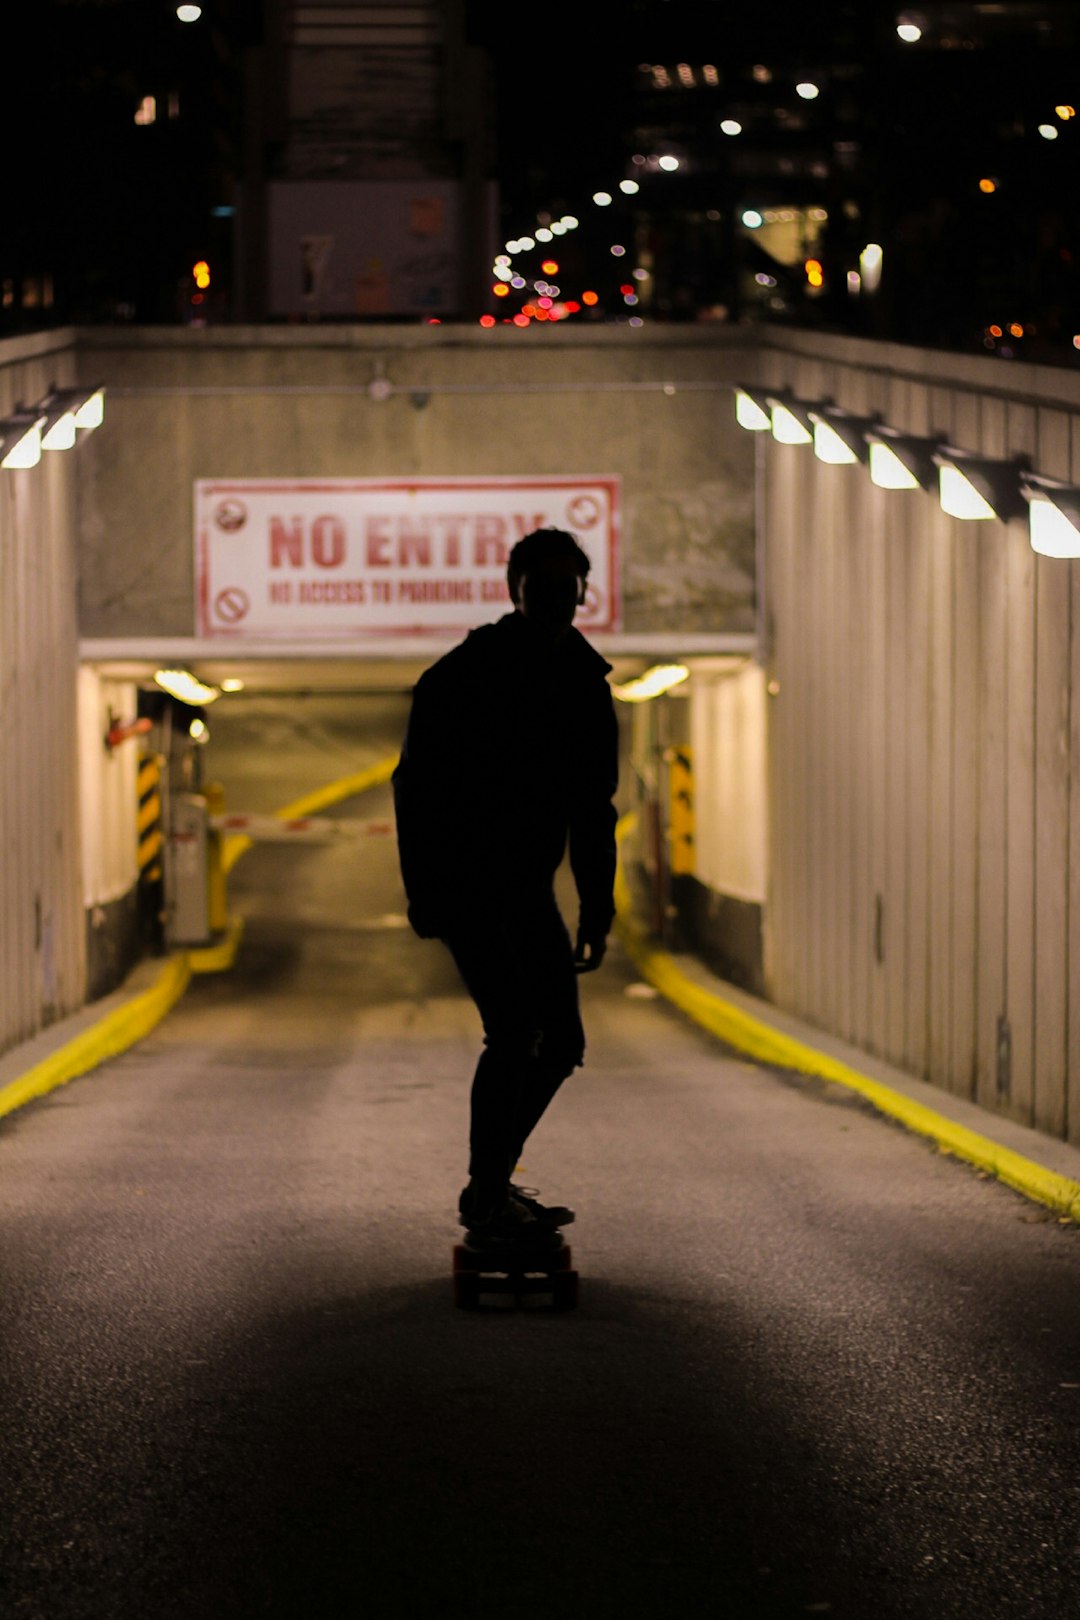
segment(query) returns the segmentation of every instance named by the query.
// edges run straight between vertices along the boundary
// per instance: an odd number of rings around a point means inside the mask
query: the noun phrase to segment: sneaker
[[[490,1199],[485,1208],[478,1205],[474,1189],[466,1187],[459,1201],[459,1224],[466,1228],[466,1244],[475,1248],[500,1248],[533,1244],[544,1247],[562,1241],[549,1225],[538,1220],[525,1206],[504,1193],[501,1198]]]
[[[509,1200],[526,1210],[539,1224],[550,1230],[571,1224],[575,1219],[575,1211],[565,1206],[544,1206],[537,1198],[538,1189],[521,1187],[511,1184],[508,1190]]]

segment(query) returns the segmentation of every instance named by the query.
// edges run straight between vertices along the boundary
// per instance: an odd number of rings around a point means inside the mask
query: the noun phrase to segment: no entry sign
[[[587,601],[575,620],[582,630],[613,630],[619,626],[618,563],[619,479],[606,477],[517,479],[512,478],[381,480],[199,480],[195,486],[196,593],[199,636],[231,640],[279,638],[292,640],[461,631],[494,619],[510,609],[505,580],[507,558],[514,543],[533,529],[551,526],[571,531],[591,559]]]

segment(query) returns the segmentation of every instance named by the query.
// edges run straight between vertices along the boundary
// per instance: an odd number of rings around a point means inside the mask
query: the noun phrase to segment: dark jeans
[[[477,1066],[471,1093],[470,1175],[483,1182],[503,1183],[513,1171],[526,1141],[564,1079],[583,1062],[585,1039],[579,1011],[577,981],[570,938],[552,893],[524,903],[512,902],[496,914],[479,911],[466,923],[449,931],[445,940],[484,1024],[485,1046]]]

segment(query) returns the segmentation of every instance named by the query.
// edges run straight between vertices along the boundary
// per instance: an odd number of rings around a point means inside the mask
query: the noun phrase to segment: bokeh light
[[[720,128],[725,135],[732,136],[736,136],[742,133],[743,127],[740,122],[734,119],[726,119],[721,122]]]
[[[610,194],[604,191],[599,191],[593,194],[593,202],[598,206],[607,206],[611,204],[612,198]]]
[[[492,291],[494,295],[498,297],[503,297],[508,296],[510,288],[504,283],[498,282],[493,285]]]
[[[993,179],[989,177],[983,177],[978,181],[979,189],[982,193],[989,195],[997,191],[997,182]]]
[[[1057,140],[1059,132],[1055,125],[1043,123],[1038,126],[1038,132],[1045,140]]]
[[[658,157],[658,166],[663,170],[667,172],[673,172],[679,168],[679,159],[673,155],[665,154]]]
[[[620,182],[620,190],[627,195],[634,195],[638,193],[640,189],[638,182],[631,180],[624,180]]]
[[[479,323],[482,327],[489,328],[494,327],[496,323],[495,317],[489,314],[484,314],[479,319]]]
[[[907,43],[916,43],[922,36],[922,29],[915,23],[908,21],[903,21],[897,24],[896,31],[900,39]]]
[[[587,290],[582,293],[582,303],[587,306],[592,307],[598,303],[598,295],[595,291]]]
[[[796,92],[799,97],[805,100],[812,100],[817,98],[820,93],[819,87],[814,83],[810,81],[802,81],[796,85]]]

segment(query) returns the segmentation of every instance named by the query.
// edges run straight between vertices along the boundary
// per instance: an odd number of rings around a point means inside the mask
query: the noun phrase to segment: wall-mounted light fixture
[[[73,448],[80,432],[91,431],[102,424],[104,417],[104,388],[102,384],[87,388],[54,389],[32,408],[17,407],[10,417],[0,422],[0,467],[8,469],[29,468],[38,465],[42,450],[60,450]]]
[[[1061,558],[1080,557],[1080,488],[1038,475],[1024,474],[1020,481],[1021,494],[1028,501],[1030,542],[1035,551],[1048,557]]]
[[[867,432],[877,424],[877,419],[856,417],[838,408],[826,406],[821,408],[810,408],[809,414],[813,424],[814,450],[818,459],[830,465],[849,465],[868,460]]]
[[[768,401],[764,392],[737,384],[735,392],[736,420],[741,427],[752,432],[768,431],[771,427],[771,416]]]
[[[17,408],[10,416],[0,422],[0,467],[7,469],[25,469],[35,467],[41,459],[42,439],[42,428],[46,419],[38,408],[29,410]]]
[[[908,435],[878,423],[867,434],[869,446],[869,469],[872,482],[880,488],[894,490],[935,488],[938,483],[938,470],[934,461],[935,452],[942,448],[940,439]]]
[[[942,511],[961,520],[983,521],[996,518],[1006,521],[1022,512],[1025,504],[1020,492],[1020,476],[1024,468],[1022,462],[982,457],[968,451],[942,445],[935,453],[933,458],[939,470],[939,497]]]
[[[790,395],[768,394],[768,401],[771,411],[771,426],[774,439],[781,443],[796,445],[812,443],[814,438],[813,425],[808,405]]]

